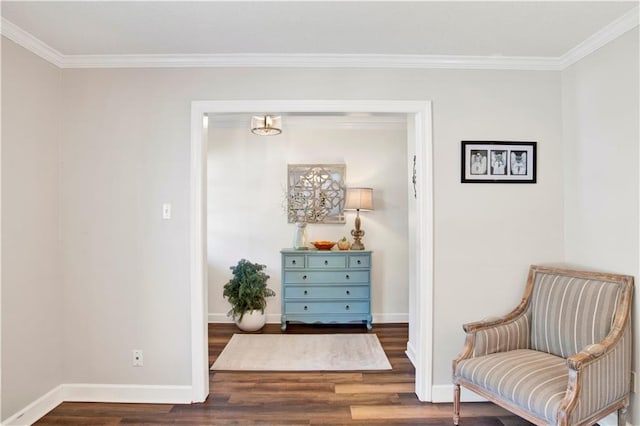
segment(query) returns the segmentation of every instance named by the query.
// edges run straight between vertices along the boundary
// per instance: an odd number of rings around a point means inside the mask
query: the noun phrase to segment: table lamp
[[[359,215],[359,210],[368,211],[373,210],[373,192],[372,188],[347,188],[346,193],[346,198],[344,210],[356,210],[357,214],[355,221],[355,229],[351,231],[351,235],[354,237],[354,241],[350,248],[353,250],[364,250],[364,246],[360,240],[364,236],[365,232],[360,229],[361,223]]]

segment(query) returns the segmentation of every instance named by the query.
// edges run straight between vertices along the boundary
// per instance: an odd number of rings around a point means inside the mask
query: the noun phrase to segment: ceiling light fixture
[[[263,115],[265,116],[253,116],[251,120],[251,132],[257,135],[266,136],[270,136],[277,135],[282,133],[282,120],[281,116]]]

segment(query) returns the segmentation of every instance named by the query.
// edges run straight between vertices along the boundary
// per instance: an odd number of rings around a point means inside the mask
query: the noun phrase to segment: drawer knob
[[[304,290],[304,295],[307,295],[308,293],[308,291],[306,290]]]
[[[324,265],[328,265],[328,260],[325,260],[324,263]]]
[[[361,264],[361,260],[358,259],[357,262],[358,266],[359,265]],[[294,262],[295,264],[295,261]]]
[[[308,306],[304,306],[304,309],[305,311],[308,310]]]
[[[348,290],[346,290],[346,294],[349,295],[350,295],[350,291]]]
[[[296,264],[296,260],[292,260],[292,264],[295,265]]]
[[[307,275],[303,275],[302,279],[305,280],[307,279]]]
[[[351,278],[350,277],[347,273],[346,278],[347,280]]]
[[[348,305],[346,305],[345,309],[348,310],[350,309],[350,306]]]

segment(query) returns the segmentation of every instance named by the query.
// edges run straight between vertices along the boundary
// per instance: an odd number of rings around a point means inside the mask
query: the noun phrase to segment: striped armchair
[[[453,424],[458,425],[460,417],[460,385],[538,425],[555,425],[559,426],[590,425],[609,414],[618,411],[618,424],[624,426],[630,391],[632,338],[630,323],[630,312],[634,278],[627,276],[531,266],[524,295],[518,307],[502,318],[465,324],[466,342],[462,351],[453,362],[454,404]]]

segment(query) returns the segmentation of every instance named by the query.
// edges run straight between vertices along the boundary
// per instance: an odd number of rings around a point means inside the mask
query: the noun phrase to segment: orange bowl
[[[336,243],[332,241],[316,241],[311,243],[319,250],[330,250]]]

